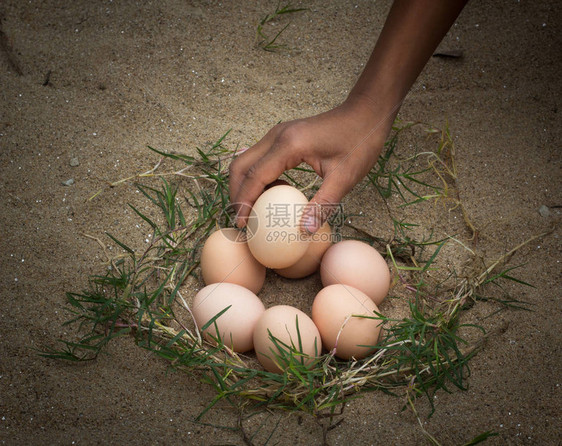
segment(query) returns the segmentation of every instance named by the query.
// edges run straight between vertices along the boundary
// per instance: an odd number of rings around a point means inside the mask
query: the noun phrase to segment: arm
[[[324,181],[311,202],[321,205],[338,203],[370,170],[376,162],[402,101],[435,49],[459,14],[467,0],[395,0],[367,65],[345,101],[339,106],[327,112],[309,118],[292,121],[275,126],[257,143],[232,162],[230,169],[230,188],[231,200],[237,207],[238,216],[237,222],[240,227],[244,226],[251,207],[266,185],[277,179],[283,172],[304,162],[310,165]],[[316,232],[327,216],[317,212],[318,205],[311,205],[305,211],[303,219],[304,227],[311,233]]]

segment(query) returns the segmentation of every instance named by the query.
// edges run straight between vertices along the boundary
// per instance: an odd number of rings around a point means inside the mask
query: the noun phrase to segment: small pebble
[[[541,205],[538,211],[542,217],[549,217],[551,213],[550,212],[549,208],[545,205]]]
[[[69,186],[73,185],[75,181],[73,180],[75,179],[71,178],[66,181],[64,181],[61,183],[65,186]]]
[[[79,165],[80,164],[78,158],[74,157],[75,158],[71,158],[69,163],[71,167],[75,167]]]

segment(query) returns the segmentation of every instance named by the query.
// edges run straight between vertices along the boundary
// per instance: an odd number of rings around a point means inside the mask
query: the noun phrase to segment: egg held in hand
[[[330,350],[335,349],[335,356],[348,361],[350,358],[361,359],[373,352],[381,334],[382,326],[382,321],[377,319],[378,307],[366,294],[350,286],[338,284],[328,286],[320,291],[315,297],[312,307],[312,318],[321,335],[324,347]]]
[[[305,277],[317,271],[320,267],[321,261],[324,254],[332,244],[333,235],[330,225],[326,222],[318,231],[310,236],[309,246],[302,257],[294,264],[286,268],[280,269],[276,269],[275,272],[284,277],[292,279],[296,279]]]
[[[308,237],[300,231],[300,220],[308,201],[304,194],[294,187],[286,185],[279,185],[271,188],[262,193],[253,206],[247,221],[247,236],[249,248],[255,258],[263,265],[269,268],[286,268],[297,262],[305,253],[308,247]]]
[[[321,279],[324,286],[339,284],[348,285],[358,289],[369,296],[376,305],[380,305],[388,293],[390,286],[390,272],[387,264],[383,257],[370,245],[356,240],[347,240],[335,244],[328,249],[323,257],[321,267]]]
[[[206,286],[197,293],[192,304],[192,313],[199,329],[208,325],[203,331],[205,338],[213,343],[219,339],[226,346],[237,352],[245,352],[253,349],[253,331],[259,319],[265,311],[262,301],[251,291],[239,285],[224,282]],[[216,317],[215,322],[208,323]]]
[[[233,228],[223,228],[212,233],[206,240],[202,250],[200,262],[203,279],[206,284],[225,282],[237,284],[246,288],[257,294],[261,289],[265,280],[266,268],[253,257],[248,246],[245,233]]]
[[[253,339],[255,352],[259,361],[266,370],[275,373],[283,373],[283,369],[288,366],[288,361],[294,361],[298,364],[308,365],[321,353],[322,345],[320,333],[311,318],[299,309],[285,305],[279,305],[270,308],[265,311],[255,326]]]

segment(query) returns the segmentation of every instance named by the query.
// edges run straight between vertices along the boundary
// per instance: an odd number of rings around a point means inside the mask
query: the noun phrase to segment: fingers
[[[235,206],[237,213],[236,225],[244,228],[251,208],[256,200],[268,184],[276,180],[284,171],[292,168],[300,163],[300,158],[295,158],[289,144],[279,137],[279,128],[276,132],[271,132],[258,143],[233,162],[230,169],[230,183],[231,201]]]
[[[260,141],[250,148],[245,150],[234,159],[230,165],[229,178],[229,184],[230,198],[232,203],[236,203],[240,189],[245,177],[246,173],[250,167],[258,161],[269,149],[272,145],[275,139],[274,128],[267,133]]]
[[[264,190],[267,185],[277,179],[284,171],[296,166],[298,163],[292,163],[290,158],[283,154],[280,149],[272,149],[249,168],[241,185],[239,191],[237,198],[239,209],[236,222],[239,227],[244,227],[251,208],[256,200]]]
[[[315,195],[310,201],[303,213],[301,221],[301,226],[308,234],[313,234],[327,221],[331,214],[339,209],[339,203],[345,195],[353,186],[342,180],[334,175],[330,175],[325,180]]]

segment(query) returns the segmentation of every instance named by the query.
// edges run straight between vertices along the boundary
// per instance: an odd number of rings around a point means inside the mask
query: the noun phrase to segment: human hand
[[[351,97],[341,105],[327,112],[311,117],[279,124],[272,128],[259,142],[244,152],[231,163],[229,184],[231,201],[234,205],[237,213],[237,225],[241,227],[245,226],[251,207],[267,185],[278,179],[283,172],[297,166],[302,162],[311,166],[318,175],[323,178],[323,183],[304,211],[301,226],[310,233],[315,233],[329,216],[322,209],[329,209],[340,201],[360,180],[364,178],[376,162],[394,119],[396,110],[386,111],[378,110],[376,104],[364,97]]]
[[[341,106],[320,115],[280,124],[274,127],[256,144],[233,161],[230,167],[230,196],[237,212],[237,223],[241,228],[245,225],[252,205],[268,184],[276,180],[283,172],[304,162],[311,166],[324,180],[320,188],[304,211],[301,226],[313,234],[328,216],[322,211],[322,205],[335,205],[366,175],[376,162],[400,104],[435,49],[462,9],[467,0],[422,0],[414,2],[407,0],[395,0],[369,60],[348,98]]]

